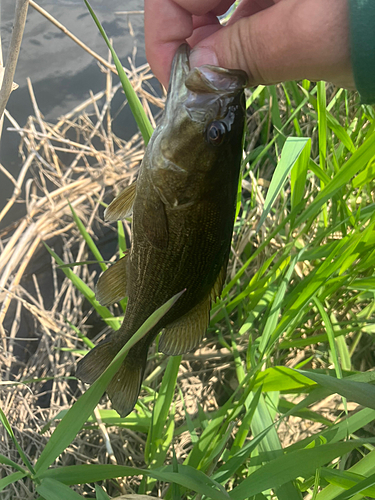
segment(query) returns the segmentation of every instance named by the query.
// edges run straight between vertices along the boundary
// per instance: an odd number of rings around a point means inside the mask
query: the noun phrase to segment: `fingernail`
[[[218,59],[214,51],[207,47],[200,47],[202,48],[197,47],[191,51],[189,59],[191,68],[195,67],[199,67],[206,64],[218,66]]]

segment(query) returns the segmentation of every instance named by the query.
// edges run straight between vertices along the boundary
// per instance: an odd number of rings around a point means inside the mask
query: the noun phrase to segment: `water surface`
[[[81,48],[38,12],[29,6],[28,15],[17,68],[14,80],[20,87],[12,93],[7,106],[8,110],[21,126],[25,124],[29,115],[34,113],[27,87],[27,76],[31,79],[39,109],[47,121],[54,123],[63,115],[88,98],[90,90],[95,93],[105,88],[105,75],[100,69],[96,60]],[[137,67],[146,62],[144,46],[143,15],[117,15],[118,11],[143,9],[143,0],[113,0],[106,2],[99,0],[91,0],[91,5],[107,33],[113,40],[114,47],[124,66],[128,66],[127,58],[132,55],[134,43],[137,49],[135,61]],[[104,58],[108,58],[108,50],[82,0],[39,0],[38,4],[54,17],[83,42]],[[6,119],[0,147],[0,161],[16,178],[22,165],[22,160],[18,153],[19,136],[14,132],[6,131],[10,124]],[[7,53],[14,17],[14,2],[6,2],[2,4],[1,30],[4,58]],[[114,133],[122,138],[129,138],[137,129],[127,107],[116,118],[113,124]],[[0,211],[13,191],[13,184],[0,172]],[[24,214],[23,205],[16,205],[1,224],[4,225]],[[125,98],[122,93],[118,93],[113,100],[113,115]],[[133,28],[134,36],[129,32],[129,20]],[[114,85],[119,81],[114,76]]]

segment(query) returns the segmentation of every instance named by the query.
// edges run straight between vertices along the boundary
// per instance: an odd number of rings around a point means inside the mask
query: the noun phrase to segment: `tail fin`
[[[107,393],[112,403],[113,408],[123,417],[127,416],[133,409],[137,401],[141,387],[142,382],[145,369],[147,356],[137,359],[137,364],[132,360],[127,362],[127,358],[113,378],[107,388]],[[128,355],[128,357],[132,355],[131,350]]]
[[[140,390],[147,359],[148,345],[142,347],[137,344],[129,352],[120,368],[114,376],[107,388],[107,393],[112,403],[114,409],[123,417],[129,414],[133,409],[137,401]],[[110,338],[101,342],[86,355],[78,364],[76,375],[81,381],[91,384],[102,374],[119,351],[118,347],[114,341]]]

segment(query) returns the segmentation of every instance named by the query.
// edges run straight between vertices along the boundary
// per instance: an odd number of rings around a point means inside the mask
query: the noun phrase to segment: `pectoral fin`
[[[127,254],[106,270],[100,277],[96,285],[95,294],[97,299],[102,306],[107,306],[119,301],[125,297],[126,293],[127,263],[128,254]]]
[[[159,351],[169,355],[179,355],[190,351],[197,347],[201,342],[209,324],[210,298],[209,294],[205,299],[186,314],[165,328],[159,343]]]
[[[168,227],[165,206],[161,199],[155,190],[152,197],[147,200],[147,206],[143,212],[142,225],[145,235],[153,247],[157,249],[162,250],[166,248],[168,244]]]
[[[106,209],[104,213],[105,220],[109,222],[113,222],[124,219],[132,214],[133,207],[136,191],[137,182],[133,182],[133,183],[125,188],[110,204]]]

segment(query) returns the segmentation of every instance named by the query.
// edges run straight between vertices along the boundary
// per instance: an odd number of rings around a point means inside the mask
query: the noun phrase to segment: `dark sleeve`
[[[349,10],[350,40],[352,65],[356,87],[360,94],[362,104],[375,104],[375,0],[349,0]]]

